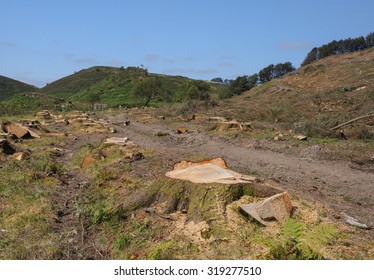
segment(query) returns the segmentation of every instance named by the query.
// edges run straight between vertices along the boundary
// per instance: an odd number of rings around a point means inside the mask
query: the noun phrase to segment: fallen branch
[[[92,240],[92,244],[97,253],[99,254],[102,259],[104,259],[104,257],[100,250],[98,249],[94,241],[95,240]]]
[[[368,114],[370,115],[361,116],[348,121],[337,126],[330,128],[330,130],[335,130],[340,128],[357,121],[365,118],[369,118],[373,117],[374,119],[374,114]]]

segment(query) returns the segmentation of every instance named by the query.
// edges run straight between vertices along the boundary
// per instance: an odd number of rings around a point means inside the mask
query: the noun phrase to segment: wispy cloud
[[[145,61],[149,63],[151,63],[155,62],[160,59],[159,55],[153,54],[148,54],[144,56]]]
[[[279,48],[283,50],[291,50],[289,51],[296,50],[304,50],[308,49],[312,47],[312,45],[310,42],[302,41],[297,41],[287,40],[289,41],[284,41],[279,44]]]

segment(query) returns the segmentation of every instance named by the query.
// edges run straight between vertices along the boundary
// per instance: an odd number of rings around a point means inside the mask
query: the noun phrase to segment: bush
[[[210,90],[210,86],[207,82],[195,80],[191,80],[184,83],[179,90],[176,95],[176,101],[183,101],[188,99],[193,100],[210,100],[210,96],[209,92]]]

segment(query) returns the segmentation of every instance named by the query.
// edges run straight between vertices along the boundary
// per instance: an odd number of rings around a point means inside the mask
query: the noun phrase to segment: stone
[[[276,220],[280,222],[284,222],[285,220],[291,216],[293,206],[291,200],[290,195],[286,192],[284,192],[267,198],[261,202],[240,205],[239,208],[241,211],[249,215],[262,224],[266,226],[272,221]]]

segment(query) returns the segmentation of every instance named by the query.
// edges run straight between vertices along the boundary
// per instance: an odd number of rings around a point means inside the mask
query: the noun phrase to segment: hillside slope
[[[254,120],[275,123],[288,129],[293,129],[298,132],[310,135],[326,136],[330,133],[329,128],[359,116],[374,113],[374,47],[364,51],[329,57],[303,67],[281,78],[273,80],[260,86],[254,88],[224,105],[221,109],[225,114],[232,117],[250,121]],[[354,128],[358,134],[363,133],[362,138],[368,133],[368,127],[363,124]]]
[[[181,90],[183,85],[194,80],[180,76],[172,76],[149,73],[144,69],[137,67],[122,68],[99,66],[87,68],[73,74],[53,82],[44,87],[40,92],[53,96],[74,102],[88,102],[90,95],[98,95],[101,102],[105,102],[110,106],[124,105],[128,106],[132,106],[136,103],[131,93],[134,84],[144,78],[149,76],[158,78],[162,85],[163,89],[167,92],[168,100],[160,100],[164,103],[175,99],[176,93]],[[227,87],[226,85],[214,83],[209,83],[212,92],[216,92],[218,88]]]
[[[18,93],[33,91],[39,90],[38,89],[38,88],[34,86],[25,83],[0,75],[0,101],[6,100],[7,99]]]
[[[96,86],[97,87],[105,87],[104,83],[111,87],[120,87],[134,78],[146,75],[143,69],[133,67],[125,69],[111,67],[97,66],[86,69],[84,69],[71,75],[64,77],[49,84],[42,88],[41,92],[63,98],[69,98],[76,94],[89,90]]]

